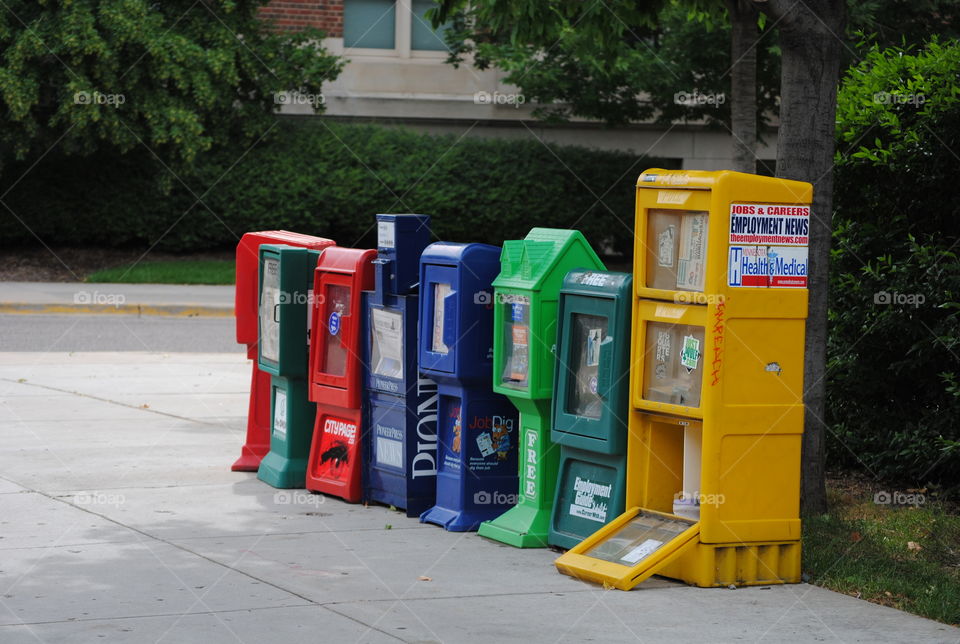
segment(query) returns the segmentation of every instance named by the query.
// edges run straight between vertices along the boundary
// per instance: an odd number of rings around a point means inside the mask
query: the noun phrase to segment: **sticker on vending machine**
[[[677,278],[677,288],[698,291],[702,291],[704,287],[704,280],[707,238],[707,215],[687,215],[681,220],[680,245]]]
[[[496,451],[493,446],[493,440],[489,432],[483,432],[477,436],[476,441],[482,457],[486,457],[492,454]]]
[[[287,431],[287,402],[286,391],[279,388],[275,388],[274,403],[274,418],[273,420],[274,434],[281,438],[285,438]]]
[[[603,330],[599,328],[591,328],[588,332],[585,362],[585,367],[595,367],[599,365],[600,359],[600,345],[602,341]]]
[[[318,448],[320,455],[319,462],[315,465],[314,472],[315,476],[331,480],[343,480],[348,472],[347,467],[357,441],[358,428],[355,422],[334,417],[328,417],[324,419]]]
[[[676,226],[670,225],[657,235],[657,249],[658,265],[662,267],[671,268],[674,266],[674,249],[676,233]]]
[[[514,324],[512,328],[512,345],[513,343],[511,358],[511,380],[522,381],[526,380],[529,364],[529,329],[527,325]]]
[[[681,355],[681,365],[687,369],[688,373],[696,369],[698,365],[700,356],[700,342],[695,336],[685,336],[684,339],[683,349]]]

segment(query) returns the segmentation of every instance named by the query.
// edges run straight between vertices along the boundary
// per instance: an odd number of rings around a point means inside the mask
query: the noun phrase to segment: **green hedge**
[[[872,49],[847,76],[838,97],[839,149],[836,176],[828,377],[829,454],[832,464],[860,468],[876,476],[922,485],[931,481],[951,486],[960,483],[960,265],[960,200],[956,199],[960,143],[960,44],[942,46],[932,42],[921,52]]]
[[[533,225],[580,229],[596,247],[631,253],[635,179],[647,166],[672,166],[670,161],[569,146],[546,146],[537,141],[425,135],[405,129],[346,125],[314,121],[281,121],[268,138],[249,151],[230,149],[206,155],[190,177],[173,178],[147,157],[67,159],[47,158],[14,187],[5,200],[23,223],[6,211],[0,223],[0,239],[5,246],[38,242],[27,226],[47,245],[137,245],[179,251],[231,246],[244,231],[280,228],[330,237],[347,246],[368,246],[374,243],[374,214],[414,212],[432,215],[436,237],[452,241],[481,241],[498,244],[507,239],[523,237]],[[9,185],[23,170],[12,167],[4,176]],[[166,195],[157,188],[164,179],[171,185]]]

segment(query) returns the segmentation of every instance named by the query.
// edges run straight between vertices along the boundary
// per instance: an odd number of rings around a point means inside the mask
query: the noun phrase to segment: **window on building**
[[[442,26],[434,32],[432,25],[425,15],[428,10],[435,6],[435,2],[431,0],[411,0],[411,11],[412,15],[411,28],[411,48],[415,50],[436,51],[447,51],[448,49],[444,41],[444,33],[448,27]]]
[[[411,51],[447,52],[443,36],[446,26],[435,31],[425,15],[435,4],[434,0],[344,0],[343,18],[344,26],[343,31],[344,47],[352,49],[391,50],[402,57],[408,57]]]
[[[343,27],[344,46],[351,48],[394,49],[396,45],[396,3],[392,0],[344,0]]]

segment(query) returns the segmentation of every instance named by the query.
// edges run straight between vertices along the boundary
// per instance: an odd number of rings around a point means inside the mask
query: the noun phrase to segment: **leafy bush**
[[[307,122],[282,122],[271,137],[248,151],[236,148],[216,151],[199,158],[195,172],[175,182],[169,194],[159,192],[150,160],[132,156],[119,159],[102,155],[91,160],[49,159],[15,185],[5,200],[16,215],[6,212],[0,222],[0,239],[4,245],[36,242],[29,229],[47,244],[80,245],[145,245],[170,250],[192,250],[233,245],[244,231],[281,228],[330,237],[345,246],[368,246],[375,243],[374,214],[416,212],[432,215],[436,237],[452,241],[481,241],[499,244],[505,239],[524,237],[533,225],[579,229],[600,249],[607,247],[626,253],[631,251],[634,213],[634,184],[640,172],[650,166],[677,167],[668,160],[640,158],[628,153],[595,151],[573,146],[545,146],[540,142],[431,136],[404,129],[338,125],[312,119]]]
[[[839,94],[838,133],[840,146],[836,176],[836,206],[831,295],[828,389],[828,422],[835,435],[829,446],[832,463],[865,468],[880,476],[915,482],[960,483],[960,388],[957,383],[960,360],[960,266],[955,253],[960,236],[960,201],[956,197],[960,144],[960,46],[932,43],[920,52],[873,48],[859,65],[850,70]]]
[[[53,150],[78,156],[107,151],[124,154],[149,147],[155,161],[184,170],[200,153],[233,140],[255,141],[274,123],[278,92],[319,94],[322,84],[337,77],[344,62],[317,44],[324,34],[314,29],[280,34],[265,28],[258,12],[268,0],[217,0],[199,3],[193,0],[88,0],[81,2],[5,0],[0,20],[0,172],[8,161],[34,162]]]

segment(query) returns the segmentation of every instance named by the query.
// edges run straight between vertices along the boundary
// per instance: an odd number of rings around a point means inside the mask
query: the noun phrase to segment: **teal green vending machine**
[[[558,330],[551,437],[560,448],[560,462],[548,540],[550,545],[569,549],[624,512],[631,328],[632,276],[626,273],[574,270],[567,274],[560,295],[558,315]]]
[[[304,484],[315,416],[315,405],[308,397],[309,330],[314,272],[322,252],[284,245],[262,244],[260,248],[258,331],[258,367],[271,375],[270,400],[270,450],[259,465],[258,478],[276,488],[303,488]]]

